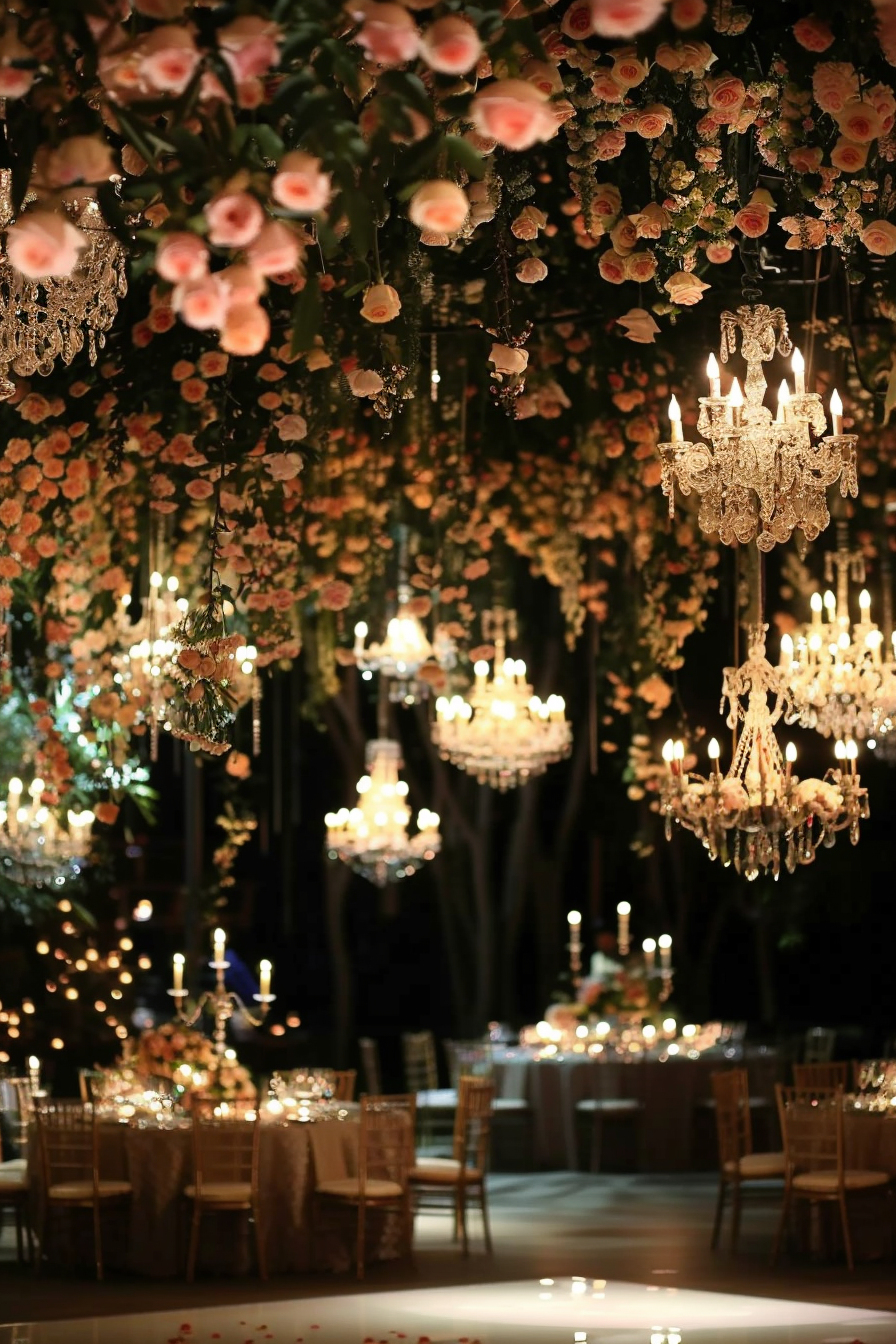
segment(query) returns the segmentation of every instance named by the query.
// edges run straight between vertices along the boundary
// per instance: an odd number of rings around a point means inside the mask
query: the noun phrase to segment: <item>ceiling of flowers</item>
[[[0,262],[0,600],[6,629],[3,769],[40,778],[46,808],[84,807],[111,823],[124,794],[143,791],[159,731],[172,731],[206,753],[228,751],[235,708],[256,701],[262,680],[313,648],[309,677],[321,702],[358,656],[356,622],[380,641],[394,612],[425,627],[428,645],[413,675],[444,698],[438,717],[445,740],[458,729],[477,659],[491,659],[520,560],[554,590],[571,648],[596,624],[605,704],[638,731],[670,706],[673,676],[718,584],[732,581],[701,485],[683,496],[673,392],[692,438],[721,310],[762,302],[784,307],[807,367],[776,423],[822,434],[835,381],[846,409],[830,425],[853,538],[870,563],[881,550],[893,435],[884,422],[896,397],[890,321],[895,314],[896,6],[690,0],[461,0],[241,2],[20,0],[4,7],[0,42],[2,258]],[[747,712],[741,776],[721,789],[728,812],[741,807],[774,740]],[[725,837],[699,816],[673,745],[664,810],[724,851]],[[745,411],[726,388],[739,358],[732,343],[718,419],[743,428],[763,397],[747,379]],[[804,789],[791,843],[804,847],[814,808],[837,830],[846,815]],[[858,498],[852,499],[846,439],[858,433]],[[788,376],[789,343],[778,327],[769,354]],[[780,498],[768,546],[790,536]],[[547,699],[530,711],[555,727],[563,710]],[[794,555],[788,581],[808,592],[808,575]],[[737,866],[772,866],[772,857],[736,853]]]

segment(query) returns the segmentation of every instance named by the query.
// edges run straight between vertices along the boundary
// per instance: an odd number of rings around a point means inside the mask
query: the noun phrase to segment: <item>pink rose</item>
[[[823,153],[819,147],[798,146],[788,150],[788,162],[798,173],[814,173],[818,171],[822,163]]]
[[[401,301],[397,292],[391,285],[383,284],[376,284],[369,287],[365,293],[361,310],[361,316],[373,323],[379,324],[388,322],[397,316],[401,309]]]
[[[783,218],[780,222],[780,227],[786,232],[792,235],[788,240],[785,246],[785,250],[795,250],[816,249],[825,245],[826,239],[826,228],[823,220],[807,216],[791,216]]]
[[[310,215],[324,210],[329,202],[331,194],[331,174],[321,172],[321,160],[302,151],[291,151],[284,156],[271,183],[272,196],[277,203],[295,214]]]
[[[520,375],[527,369],[529,355],[525,349],[513,347],[497,342],[492,344],[489,360],[494,366],[495,373],[501,375]]]
[[[153,91],[180,94],[186,89],[201,59],[200,53],[196,48],[191,35],[185,29],[172,25],[162,25],[152,31],[140,41],[137,53],[139,78]]]
[[[274,426],[280,439],[284,442],[296,442],[304,440],[307,435],[307,422],[302,415],[291,413],[283,416],[275,422]]]
[[[761,236],[766,233],[769,225],[770,207],[766,204],[756,201],[751,201],[736,213],[732,222],[746,237],[755,238]]]
[[[212,199],[203,209],[208,226],[208,239],[213,245],[226,247],[245,248],[257,237],[265,218],[264,211],[256,198],[247,192],[234,192],[222,194]]]
[[[675,273],[666,280],[663,287],[669,295],[671,301],[677,305],[686,306],[693,306],[700,301],[703,292],[710,287],[691,272],[681,271]]]
[[[203,240],[194,233],[183,231],[164,235],[156,248],[155,269],[162,279],[174,284],[189,280],[197,280],[204,276],[208,269],[208,250]]]
[[[840,137],[835,144],[831,153],[831,164],[845,172],[853,173],[859,171],[865,167],[868,155],[868,144],[857,144],[844,137]]]
[[[599,70],[592,79],[591,84],[592,93],[595,98],[611,104],[624,102],[625,88],[615,78],[611,71]]]
[[[410,13],[402,5],[393,3],[380,3],[376,0],[361,0],[348,6],[352,18],[361,25],[353,40],[362,47],[366,58],[381,66],[390,67],[400,65],[412,60],[417,56],[420,46],[420,34]]]
[[[870,222],[863,230],[860,238],[868,250],[875,255],[889,256],[896,252],[896,226],[882,219]]]
[[[528,284],[538,283],[548,275],[548,268],[543,261],[535,257],[528,257],[519,263],[515,273],[518,280],[523,283]]]
[[[415,191],[409,202],[409,218],[419,228],[452,235],[461,229],[469,214],[470,202],[462,189],[456,183],[446,180],[433,180],[422,185]]]
[[[34,52],[19,40],[14,24],[9,24],[0,37],[0,97],[11,99],[22,97],[30,88],[36,75],[36,60]],[[12,62],[34,62],[31,68],[20,66]]]
[[[302,254],[302,249],[294,230],[281,220],[267,220],[246,251],[246,259],[251,268],[263,276],[278,276],[294,270],[298,267]]]
[[[279,52],[280,30],[277,24],[260,15],[242,15],[219,29],[217,33],[217,40],[224,59],[237,83],[265,75],[277,63]]]
[[[640,59],[634,54],[627,54],[615,57],[612,72],[613,78],[627,89],[635,87],[643,82],[649,70],[646,61]]]
[[[660,136],[673,118],[670,109],[661,104],[651,104],[637,113],[634,123],[634,130],[644,139],[653,139]]]
[[[746,88],[740,79],[730,74],[726,74],[706,81],[709,107],[716,123],[720,125],[730,124],[736,120],[746,98]]]
[[[851,141],[861,144],[868,144],[878,136],[881,130],[880,119],[876,109],[871,103],[856,99],[847,101],[834,116],[842,135]]]
[[[636,343],[655,343],[655,337],[660,329],[651,314],[643,308],[634,308],[616,320],[616,324],[624,328],[626,337]]]
[[[654,254],[648,251],[640,251],[629,254],[625,260],[625,278],[640,283],[645,283],[655,275],[657,263]]]
[[[41,165],[41,175],[48,184],[55,187],[67,187],[79,182],[96,183],[111,177],[116,170],[110,145],[98,135],[75,135],[67,138],[56,148],[48,151],[43,157]]]
[[[511,231],[516,238],[529,241],[534,240],[547,223],[547,217],[545,213],[534,206],[528,205],[523,207],[511,224]]]
[[[488,84],[473,97],[469,115],[479,133],[495,140],[507,148],[515,150],[527,149],[537,142],[550,139],[556,130],[556,125],[550,113],[548,101],[544,95],[535,85],[521,79],[498,79]]]
[[[621,216],[610,232],[610,242],[615,249],[624,255],[631,251],[636,245],[638,238],[636,224],[632,219],[626,216]]]
[[[228,305],[252,304],[257,301],[264,289],[264,280],[251,266],[243,264],[234,264],[216,272],[215,277],[225,289]]]
[[[707,244],[706,253],[707,260],[715,264],[723,264],[730,260],[734,250],[732,244],[725,242],[711,242]]]
[[[611,248],[600,256],[598,269],[602,278],[613,284],[621,284],[626,278],[626,258]]]
[[[682,72],[702,74],[715,62],[715,55],[707,42],[692,39],[676,44],[681,58],[680,68]]]
[[[575,40],[584,40],[593,33],[591,0],[574,0],[562,18],[560,31],[565,36]]]
[[[186,281],[176,286],[172,296],[172,305],[186,325],[198,330],[219,329],[223,327],[228,304],[228,293],[218,274],[205,274],[198,279]]]
[[[599,36],[609,38],[626,38],[634,36],[652,26],[661,16],[665,7],[665,0],[591,0],[592,30]]]
[[[673,46],[668,43],[660,43],[657,48],[655,54],[655,61],[658,66],[670,72],[677,72],[682,68],[683,56],[680,46]]]
[[[832,45],[834,38],[833,32],[827,22],[813,14],[797,21],[793,26],[792,32],[800,45],[807,50],[815,52],[822,52]]]
[[[259,354],[265,347],[270,337],[270,324],[267,312],[258,302],[232,305],[228,308],[221,334],[220,344],[222,349],[230,354],[247,356]]]
[[[814,100],[821,110],[831,113],[840,111],[848,101],[858,97],[859,90],[858,77],[854,66],[850,63],[834,62],[824,62],[817,65],[813,73],[812,82]]]
[[[304,463],[299,453],[274,453],[265,455],[262,459],[265,465],[265,470],[274,480],[283,481],[295,479],[302,471]]]
[[[353,395],[360,398],[376,396],[383,390],[383,379],[376,371],[368,369],[356,369],[346,375],[348,384]]]
[[[464,18],[454,15],[448,15],[430,24],[423,34],[420,43],[421,53],[428,66],[439,73],[451,75],[463,75],[477,63],[483,49],[479,36],[474,26]]]
[[[630,216],[631,223],[635,226],[635,231],[637,239],[649,239],[656,240],[660,238],[663,231],[669,228],[670,220],[668,212],[656,202],[651,202],[641,211]]]
[[[707,12],[706,0],[673,0],[670,16],[675,27],[682,31],[690,30],[701,23]]]
[[[563,81],[557,66],[547,61],[527,60],[521,71],[523,79],[533,84],[548,98],[553,94],[561,92],[563,88]]]
[[[348,608],[352,598],[352,587],[347,583],[340,580],[331,580],[323,585],[319,591],[318,599],[319,605],[323,610],[339,611]]]
[[[615,128],[597,134],[591,146],[597,161],[604,162],[618,157],[625,149],[626,137],[624,130]]]
[[[43,209],[28,210],[7,231],[6,245],[9,261],[21,274],[31,279],[70,276],[77,262],[80,251],[86,244],[86,237],[62,213]]]
[[[896,96],[891,88],[884,84],[879,84],[863,91],[865,100],[873,105],[879,116],[881,129],[879,134],[887,136],[893,128],[896,117]]]
[[[621,210],[621,195],[619,189],[612,183],[597,183],[594,188],[590,204],[592,221],[592,231],[597,233],[606,231],[606,225],[617,217]],[[604,229],[598,229],[594,226],[598,221],[603,225]]]

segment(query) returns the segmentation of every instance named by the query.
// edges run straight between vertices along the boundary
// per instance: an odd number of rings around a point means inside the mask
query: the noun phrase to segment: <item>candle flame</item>
[[[832,416],[838,416],[843,414],[843,404],[836,387],[832,392],[830,403],[830,408]]]
[[[804,359],[799,348],[794,347],[791,364],[793,373],[796,374],[803,373],[805,369],[805,364]]]
[[[668,413],[671,420],[681,420],[681,409],[676,397],[673,394],[669,403]]]
[[[717,379],[720,375],[720,368],[717,360],[715,354],[711,352],[708,357],[706,368],[707,376],[712,379]]]
[[[743,394],[738,379],[735,377],[732,381],[731,387],[728,396],[729,404],[733,407],[739,407],[743,406],[744,402]]]

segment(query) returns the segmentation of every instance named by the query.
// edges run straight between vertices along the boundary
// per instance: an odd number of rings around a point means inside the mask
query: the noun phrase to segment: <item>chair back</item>
[[[488,1163],[495,1092],[495,1086],[491,1079],[473,1076],[461,1076],[458,1081],[458,1104],[455,1117],[453,1156],[464,1167],[485,1172]]]
[[[436,1090],[438,1086],[438,1070],[435,1041],[432,1031],[427,1030],[414,1033],[404,1033],[401,1038],[404,1064],[406,1090],[410,1093]]]
[[[44,1188],[74,1182],[92,1181],[96,1190],[99,1176],[98,1137],[93,1106],[78,1099],[42,1100],[34,1108]]]
[[[30,1080],[26,1077],[0,1076],[0,1155],[3,1160],[27,1156],[28,1142],[28,1129],[33,1110],[33,1101]]]
[[[80,1097],[83,1103],[92,1103],[100,1099],[100,1092],[96,1085],[102,1081],[105,1076],[101,1070],[80,1068],[78,1073]]]
[[[346,1070],[342,1071],[336,1070],[334,1076],[333,1099],[338,1102],[353,1102],[355,1097],[357,1070]]]
[[[843,1125],[843,1087],[801,1089],[776,1084],[776,1093],[788,1178],[803,1171],[838,1171],[838,1185],[842,1187],[844,1167]]]
[[[812,1063],[794,1064],[793,1069],[794,1086],[799,1090],[813,1090],[819,1088],[847,1087],[849,1063],[845,1062]]]
[[[201,1200],[203,1183],[250,1183],[254,1198],[258,1189],[258,1161],[260,1130],[259,1112],[252,1108],[229,1102],[225,1111],[220,1102],[212,1104],[210,1098],[193,1105],[193,1141],[194,1179],[197,1195]]]
[[[365,1190],[368,1181],[383,1180],[398,1183],[404,1192],[408,1187],[409,1174],[415,1159],[415,1124],[416,1098],[414,1094],[363,1096],[361,1100],[360,1135],[358,1170],[361,1191]]]
[[[446,1039],[443,1043],[448,1070],[450,1088],[458,1089],[460,1077],[491,1077],[493,1067],[491,1044],[481,1040],[451,1040]]]
[[[832,1060],[834,1051],[836,1034],[832,1029],[820,1027],[812,1027],[806,1033],[803,1054],[803,1062],[807,1064],[827,1063]]]
[[[719,1162],[723,1171],[733,1163],[736,1169],[739,1159],[752,1153],[752,1139],[748,1076],[746,1069],[735,1068],[711,1073],[711,1083],[715,1109]]]
[[[372,1095],[380,1095],[382,1091],[382,1084],[378,1043],[373,1038],[359,1038],[359,1048],[364,1077],[365,1090]]]

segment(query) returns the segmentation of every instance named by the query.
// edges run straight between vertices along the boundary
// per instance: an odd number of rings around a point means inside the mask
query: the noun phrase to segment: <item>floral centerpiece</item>
[[[145,1030],[137,1042],[136,1067],[143,1075],[170,1078],[184,1098],[198,1092],[224,1100],[254,1100],[257,1094],[249,1071],[234,1058],[218,1058],[211,1040],[202,1033],[175,1021]]]

